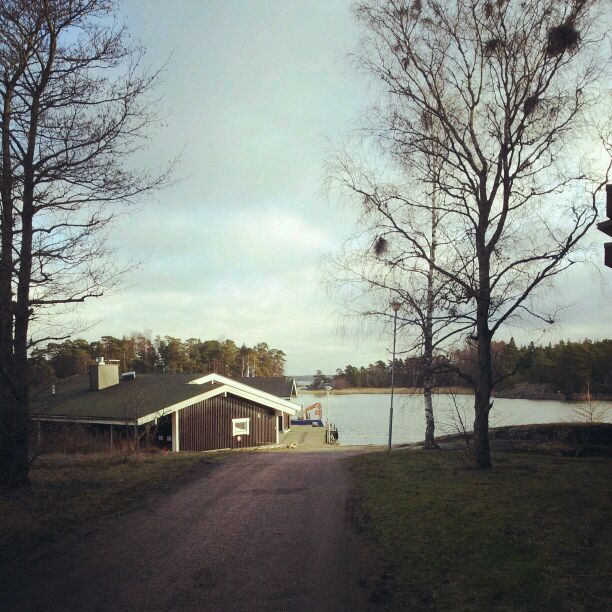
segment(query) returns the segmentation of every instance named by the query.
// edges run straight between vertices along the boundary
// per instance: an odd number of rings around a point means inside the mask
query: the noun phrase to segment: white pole
[[[325,388],[327,395],[326,409],[327,429],[327,443],[331,443],[331,431],[330,408],[330,392],[333,386],[329,385],[326,385]]]

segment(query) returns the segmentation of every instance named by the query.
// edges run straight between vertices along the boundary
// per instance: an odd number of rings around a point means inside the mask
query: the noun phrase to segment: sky
[[[137,161],[156,167],[179,155],[174,185],[147,199],[136,213],[122,217],[111,233],[111,245],[119,262],[134,262],[122,291],[85,304],[79,314],[87,339],[138,332],[207,339],[229,338],[250,345],[263,341],[287,353],[287,374],[309,374],[318,369],[331,373],[347,364],[364,365],[388,356],[390,334],[371,333],[361,325],[345,327],[342,299],[325,289],[325,263],[350,234],[356,220],[354,213],[324,195],[325,165],[335,147],[354,135],[375,96],[372,86],[352,65],[349,55],[358,45],[359,33],[351,13],[351,2],[342,0],[125,0],[117,19],[125,21],[132,36],[147,45],[146,62],[155,67],[168,62],[157,89],[159,113],[165,125],[150,136],[149,145]],[[519,341],[610,336],[610,273],[582,267],[567,274],[555,294],[567,304],[562,321],[543,337],[532,330],[512,330]],[[597,245],[604,241],[594,234]]]

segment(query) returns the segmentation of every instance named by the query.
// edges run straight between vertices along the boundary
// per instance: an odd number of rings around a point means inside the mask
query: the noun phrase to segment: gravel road
[[[355,611],[366,609],[358,584],[350,523],[347,516],[347,501],[351,487],[345,461],[353,451],[329,452],[256,452],[235,454],[210,471],[206,470],[179,488],[134,512],[106,519],[67,538],[44,547],[27,565],[12,568],[15,576],[10,592],[1,594],[0,606],[3,610],[70,611],[176,610]]]

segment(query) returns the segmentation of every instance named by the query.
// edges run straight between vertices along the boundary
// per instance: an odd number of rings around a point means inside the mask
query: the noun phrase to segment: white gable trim
[[[292,415],[297,414],[296,406],[289,401],[261,390],[255,388],[249,385],[239,382],[216,373],[212,373],[200,378],[195,379],[189,382],[189,384],[196,384],[200,385],[213,382],[224,384],[233,389],[238,389],[267,401],[271,401],[277,403],[280,407],[278,409],[284,412],[287,412]]]
[[[226,384],[177,403],[163,408],[157,411],[138,418],[136,423],[139,425],[146,423],[194,404],[219,395],[228,393],[254,402],[265,406],[282,413],[287,413],[292,416],[296,414],[297,410],[296,406],[269,394],[261,392],[255,393],[249,391],[257,391],[247,386],[236,383],[234,384]],[[224,377],[220,377],[232,383],[235,382]],[[219,379],[212,382],[222,382]]]

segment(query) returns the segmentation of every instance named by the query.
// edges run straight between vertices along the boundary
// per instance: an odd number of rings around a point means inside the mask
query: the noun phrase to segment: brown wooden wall
[[[229,395],[225,397],[220,395],[185,408],[179,411],[179,438],[181,451],[196,451],[229,448],[239,448],[276,443],[276,415],[274,411],[250,401]],[[232,433],[232,422],[233,418],[250,418],[250,435],[242,435],[240,442]]]

